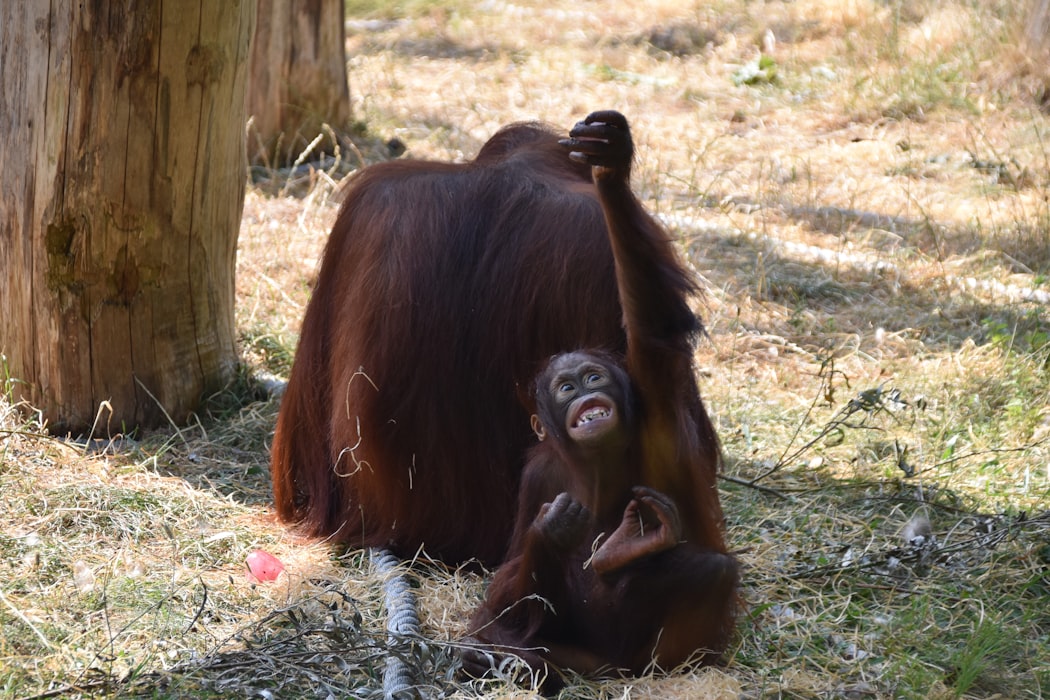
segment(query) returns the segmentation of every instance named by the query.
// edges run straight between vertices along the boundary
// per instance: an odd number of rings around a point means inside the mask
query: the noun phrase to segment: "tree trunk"
[[[259,0],[257,23],[251,58],[248,92],[248,114],[252,121],[249,133],[249,159],[254,163],[262,163],[275,167],[286,165],[303,153],[318,135],[325,136],[318,149],[331,152],[335,146],[331,139],[347,132],[350,121],[350,98],[346,67],[343,0]]]
[[[0,344],[17,398],[41,409],[55,431],[79,431],[92,426],[103,402],[109,402],[111,429],[184,420],[205,394],[230,381],[237,365],[233,320],[235,251],[245,185],[244,94],[254,13],[253,0],[179,0],[160,3],[149,0],[22,0],[0,4],[0,157],[6,168],[0,186]]]

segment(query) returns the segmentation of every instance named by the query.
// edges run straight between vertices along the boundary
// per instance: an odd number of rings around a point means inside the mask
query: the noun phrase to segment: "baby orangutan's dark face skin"
[[[537,415],[533,417],[533,428],[541,440],[552,437],[562,443],[566,449],[585,452],[621,449],[627,445],[630,430],[628,402],[630,394],[629,381],[621,369],[599,355],[586,352],[573,352],[556,356],[538,378],[536,384]]]

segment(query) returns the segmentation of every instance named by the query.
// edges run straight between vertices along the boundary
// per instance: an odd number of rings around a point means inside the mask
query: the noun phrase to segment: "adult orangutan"
[[[555,356],[534,382],[535,409],[531,422],[539,441],[530,451],[521,482],[516,524],[507,560],[499,569],[471,623],[473,639],[502,652],[513,652],[549,678],[547,688],[560,684],[560,668],[587,674],[621,671],[637,674],[654,665],[669,669],[690,659],[711,660],[723,650],[732,627],[739,569],[723,543],[719,505],[706,443],[712,436],[696,427],[705,423],[692,378],[691,339],[698,326],[681,293],[688,280],[677,266],[668,240],[658,228],[644,224],[628,188],[632,148],[626,121],[617,113],[598,113],[576,126],[565,142],[574,160],[590,164],[605,214],[615,261],[627,338],[624,357],[585,349]],[[464,665],[472,673],[484,672],[488,661],[483,653],[465,652]]]
[[[353,177],[324,253],[318,279],[303,321],[297,355],[282,403],[272,447],[272,473],[277,514],[307,533],[358,546],[384,546],[409,557],[422,546],[430,556],[454,563],[473,558],[492,564],[503,560],[514,523],[519,479],[534,436],[529,429],[531,380],[552,356],[581,348],[600,349],[625,366],[638,390],[636,483],[673,497],[685,540],[715,551],[724,551],[716,480],[719,446],[689,367],[698,323],[686,300],[696,290],[663,231],[630,192],[629,169],[633,148],[625,119],[613,111],[587,117],[605,136],[578,135],[584,140],[614,135],[615,164],[593,166],[588,159],[571,159],[554,131],[536,124],[513,124],[493,135],[473,161],[458,164],[398,160],[367,167]],[[646,275],[646,281],[618,285],[617,270]],[[624,316],[635,319],[630,354]]]

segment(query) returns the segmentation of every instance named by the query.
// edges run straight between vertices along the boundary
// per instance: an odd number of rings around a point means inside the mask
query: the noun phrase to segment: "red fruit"
[[[253,551],[247,556],[246,561],[249,572],[249,578],[253,579],[259,582],[266,582],[275,580],[284,568],[283,564],[275,557],[267,552],[258,549]]]

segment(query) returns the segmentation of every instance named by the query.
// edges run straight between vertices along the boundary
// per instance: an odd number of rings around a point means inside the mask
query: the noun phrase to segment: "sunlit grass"
[[[388,157],[387,140],[401,139],[410,157],[463,160],[503,123],[536,118],[565,128],[594,108],[615,107],[631,118],[638,144],[635,188],[675,233],[706,289],[698,304],[708,331],[696,355],[701,387],[727,453],[723,496],[729,539],[746,565],[740,631],[721,670],[690,669],[637,681],[577,682],[564,697],[597,698],[798,697],[1039,698],[1050,689],[1050,292],[1050,126],[1043,110],[1048,63],[1021,43],[1023,6],[1003,0],[795,0],[791,2],[522,2],[444,3],[422,0],[403,3],[348,2],[348,52],[357,141],[341,162],[305,174],[259,173],[247,197],[239,245],[236,314],[245,371],[189,425],[87,446],[54,440],[26,413],[0,401],[0,696],[307,697],[378,695],[386,646],[380,577],[363,555],[300,540],[271,519],[267,450],[278,406],[261,375],[286,376],[321,251],[338,205],[338,173]],[[447,697],[532,697],[504,679],[464,686],[455,679],[454,649],[486,580],[483,572],[417,567],[425,643],[396,649],[418,667],[426,694]],[[275,584],[255,584],[245,576],[245,556],[257,547],[277,555],[287,568]],[[777,80],[733,80],[762,54],[774,63]],[[929,524],[922,541],[904,537],[917,517]]]

